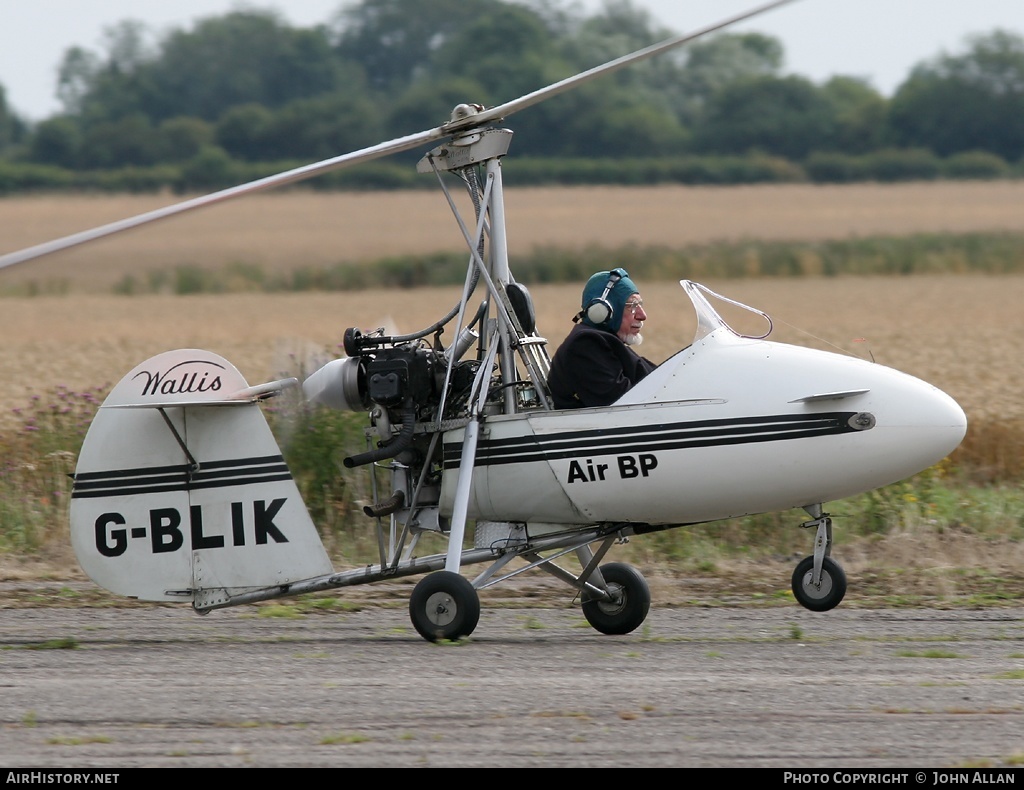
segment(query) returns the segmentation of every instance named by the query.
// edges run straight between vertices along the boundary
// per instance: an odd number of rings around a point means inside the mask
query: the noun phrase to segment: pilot
[[[624,268],[595,273],[588,281],[582,293],[582,310],[572,319],[576,324],[553,356],[548,381],[555,408],[561,409],[610,405],[657,367],[653,362],[637,354],[632,348],[642,343],[641,331],[647,316],[640,293]]]

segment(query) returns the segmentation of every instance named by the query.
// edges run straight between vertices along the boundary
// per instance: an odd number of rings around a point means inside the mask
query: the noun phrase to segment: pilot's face
[[[641,333],[647,315],[643,307],[643,301],[639,293],[634,293],[629,298],[624,307],[622,320],[617,334],[622,341],[629,345],[639,345],[643,339]]]

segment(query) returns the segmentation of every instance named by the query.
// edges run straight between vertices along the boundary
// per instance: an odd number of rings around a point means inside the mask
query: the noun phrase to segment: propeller
[[[308,179],[322,174],[423,146],[437,140],[466,132],[497,121],[589,81],[658,55],[701,37],[795,1],[791,0],[775,0],[689,33],[677,36],[613,60],[495,107],[478,109],[475,105],[461,104],[453,111],[451,120],[440,126],[215,192],[0,256],[0,269],[41,257],[143,225],[248,194]]]

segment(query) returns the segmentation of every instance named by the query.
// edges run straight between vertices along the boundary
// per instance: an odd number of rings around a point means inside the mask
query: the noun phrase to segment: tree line
[[[627,0],[609,0],[599,13],[587,16],[547,0],[364,0],[340,6],[332,18],[310,29],[290,26],[271,10],[242,10],[201,20],[190,29],[175,29],[157,40],[143,24],[128,19],[107,30],[103,53],[73,46],[64,53],[56,86],[62,112],[33,124],[18,117],[0,88],[0,191],[15,185],[75,184],[75,174],[130,169],[137,184],[198,180],[201,187],[258,174],[260,165],[316,161],[441,125],[457,103],[499,104],[672,35]],[[562,162],[602,161],[621,178],[637,180],[849,180],[886,177],[989,176],[1021,173],[1024,157],[1024,37],[997,30],[967,38],[962,54],[941,54],[917,65],[889,99],[857,76],[836,76],[821,84],[785,72],[782,42],[762,33],[720,33],[593,82],[512,116],[513,152],[556,180],[569,175]]]

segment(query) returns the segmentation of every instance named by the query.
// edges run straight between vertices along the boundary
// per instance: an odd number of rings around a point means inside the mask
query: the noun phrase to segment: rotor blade
[[[250,193],[306,179],[345,166],[373,160],[395,153],[406,151],[447,136],[447,132],[438,127],[301,167],[175,204],[0,256],[0,269],[40,257],[149,223]]]
[[[462,113],[442,126],[342,155],[186,201],[0,256],[0,269],[34,259],[143,225],[250,193],[306,179],[340,168],[412,149],[458,132],[484,125],[536,104],[599,76],[619,70],[633,63],[648,59],[700,37],[794,1],[790,0],[776,0],[692,32],[675,37],[611,61],[501,105],[476,112]],[[469,104],[456,109],[469,110]]]
[[[600,76],[617,71],[629,65],[651,58],[703,36],[795,1],[791,0],[776,0],[692,32],[671,38],[608,62],[498,106],[484,109],[467,117],[450,122],[441,128],[450,133],[501,119]]]

